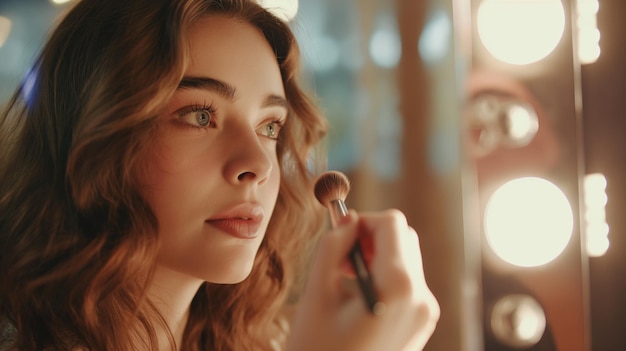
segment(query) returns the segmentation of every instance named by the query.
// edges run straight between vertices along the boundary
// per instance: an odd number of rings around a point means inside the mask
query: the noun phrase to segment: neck
[[[192,300],[203,281],[161,266],[158,266],[155,272],[154,279],[149,289],[149,297],[165,321],[179,349],[180,347],[188,318],[190,305]],[[166,331],[157,329],[159,345],[161,350],[170,350],[168,338]]]

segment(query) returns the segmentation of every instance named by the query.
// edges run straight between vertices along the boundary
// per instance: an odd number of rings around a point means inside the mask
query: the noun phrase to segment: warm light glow
[[[479,6],[477,14],[477,26],[479,36],[484,46],[493,56],[502,61],[513,64],[521,65],[528,64],[541,60],[553,51],[561,39],[565,26],[565,15],[563,5],[560,0],[484,0]]]
[[[489,93],[482,93],[472,98],[469,119],[473,138],[472,142],[473,152],[477,156],[484,156],[498,147],[503,146],[514,148],[524,147],[530,143],[538,132],[539,126],[537,113],[529,103],[513,97]]]
[[[536,344],[541,338],[545,330],[546,324],[546,318],[543,309],[535,299],[529,296],[523,295],[509,295],[503,297],[496,302],[491,310],[490,323],[491,330],[496,338],[507,345],[517,348],[527,348]]]
[[[578,17],[576,22],[578,30],[578,57],[581,64],[589,64],[597,61],[601,53],[600,42],[600,32],[597,26],[597,13],[599,9],[599,0],[577,0],[577,11]]]
[[[485,211],[485,233],[488,244],[497,256],[505,261],[517,266],[526,267],[538,266],[550,262],[562,252],[568,243],[572,235],[573,225],[573,213],[567,197],[556,185],[544,179],[535,177],[526,177],[512,180],[506,183],[496,190],[487,203]]]
[[[587,225],[587,239],[586,246],[587,254],[591,257],[599,257],[605,255],[608,250],[610,246],[610,242],[608,238],[609,228],[608,224],[604,223],[603,225]]]
[[[606,191],[607,181],[604,175],[599,173],[585,175],[584,182],[584,202],[585,206],[584,215],[586,239],[586,246],[587,254],[591,257],[598,257],[603,255],[608,251],[610,244],[608,237],[609,231],[609,226],[606,221],[606,205],[608,202],[608,197]]]
[[[536,134],[538,130],[538,119],[534,109],[530,105],[515,101],[513,101],[507,106],[505,114],[506,124],[504,127],[504,131],[505,141],[509,144],[517,146],[526,146]]]
[[[70,2],[73,0],[50,0],[50,2],[56,5],[62,5]]]
[[[11,30],[11,21],[8,17],[0,16],[0,48],[3,46],[7,39]]]
[[[256,0],[260,5],[278,17],[285,21],[289,21],[293,19],[296,15],[298,10],[298,0]]]

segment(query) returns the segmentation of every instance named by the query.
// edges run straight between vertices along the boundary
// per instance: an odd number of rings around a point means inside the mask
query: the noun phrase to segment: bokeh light
[[[593,173],[585,176],[584,181],[584,215],[586,244],[587,254],[591,257],[597,257],[602,256],[608,251],[610,244],[608,236],[609,232],[609,226],[606,220],[606,206],[608,202],[608,196],[606,191],[607,183],[606,177],[600,173]]]
[[[55,5],[63,5],[68,3],[74,0],[50,0],[51,3]]]
[[[293,19],[296,15],[298,11],[298,0],[256,0],[260,5],[267,9],[275,15],[285,21],[289,21]]]
[[[539,341],[545,332],[546,324],[546,317],[542,307],[535,299],[529,296],[516,294],[517,295],[508,295],[501,298],[495,303],[491,311],[490,322],[490,326],[493,333],[496,338],[505,344],[514,348],[525,349],[534,345]]]
[[[600,42],[600,32],[597,23],[597,13],[599,9],[599,0],[577,0],[577,19],[576,23],[578,30],[578,57],[581,64],[589,64],[597,61],[601,53]]]
[[[424,62],[430,65],[432,65],[444,59],[448,53],[452,37],[452,26],[451,21],[447,13],[442,10],[435,10],[429,17],[419,39],[418,46],[419,53]]]
[[[573,214],[570,203],[565,195],[556,185],[545,179],[536,177],[525,177],[512,180],[499,187],[488,200],[485,211],[485,233],[488,244],[497,256],[507,262],[520,267],[532,267],[546,264],[558,256],[564,249],[572,236],[573,226]]]
[[[372,35],[369,44],[369,53],[374,63],[380,67],[385,68],[393,68],[398,64],[401,54],[401,44],[397,26],[394,19],[391,16],[384,14],[381,18]]]
[[[12,23],[10,19],[6,17],[2,16],[0,16],[0,48],[3,46],[7,39],[10,33],[11,29],[11,25]]]
[[[509,64],[524,65],[539,61],[551,53],[556,47],[564,33],[565,23],[565,15],[563,5],[560,0],[535,0],[531,1],[495,0],[484,0],[479,6],[477,14],[477,26],[479,37],[486,49],[496,58]]]

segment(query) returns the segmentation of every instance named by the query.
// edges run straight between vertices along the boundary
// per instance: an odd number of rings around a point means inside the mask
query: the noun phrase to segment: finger
[[[345,270],[349,265],[346,264],[349,250],[350,250],[357,238],[358,215],[354,211],[350,211],[348,215],[340,221],[338,227],[331,230],[326,234],[321,236],[318,245],[316,257],[316,270],[325,274],[341,275],[350,272]]]
[[[369,249],[373,254],[375,250],[374,260],[381,257],[397,259],[402,258],[404,249],[403,244],[405,233],[409,228],[405,216],[398,210],[392,209],[390,210],[368,214],[362,214],[360,221],[360,228],[363,232],[363,236],[369,238],[362,240],[370,243],[367,243],[373,247]]]
[[[374,281],[381,292],[388,291],[389,294],[400,294],[404,295],[411,294],[416,290],[416,284],[424,284],[425,280],[423,275],[421,254],[418,237],[414,229],[408,226],[405,216],[399,210],[389,210],[369,215],[362,214],[360,222],[362,229],[370,235],[374,246],[374,256],[371,262],[371,268]]]

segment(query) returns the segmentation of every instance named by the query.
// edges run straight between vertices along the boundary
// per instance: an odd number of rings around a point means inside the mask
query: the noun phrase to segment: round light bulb
[[[563,5],[560,0],[541,0],[525,1],[503,0],[485,0],[480,3],[477,13],[477,27],[480,40],[488,51],[496,58],[507,63],[519,65],[529,64],[540,60],[547,56],[555,49],[564,33],[565,25],[565,15]]]
[[[572,235],[573,227],[573,214],[569,201],[565,195],[557,186],[545,179],[534,177],[525,177],[509,181],[496,190],[487,202],[484,215],[485,233],[487,242],[495,254],[505,261],[520,267],[532,267],[545,264],[553,260],[564,250]]]
[[[545,331],[546,325],[546,318],[543,309],[535,299],[526,295],[508,295],[499,299],[493,306],[491,310],[490,323],[490,327],[495,337],[499,340],[507,345],[517,348],[527,348],[532,346],[539,342]]]

